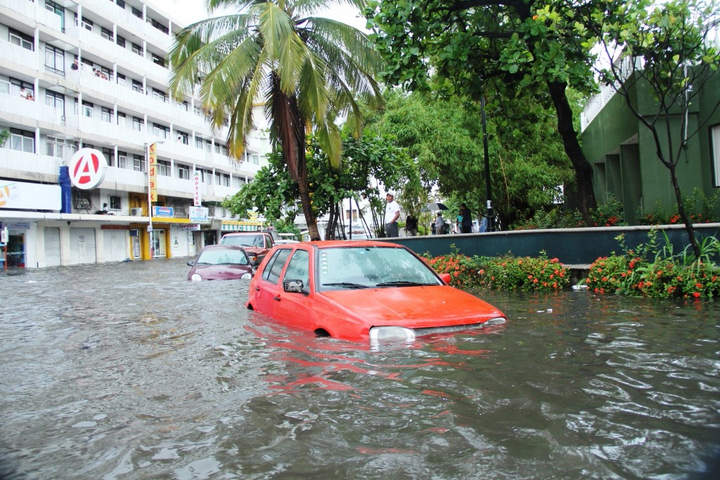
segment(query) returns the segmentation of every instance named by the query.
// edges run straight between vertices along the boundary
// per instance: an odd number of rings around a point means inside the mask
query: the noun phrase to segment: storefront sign
[[[195,206],[193,207],[189,207],[189,218],[191,222],[205,222],[209,221],[209,209],[206,207],[199,207]]]
[[[71,180],[73,186],[80,189],[87,190],[95,188],[102,182],[107,168],[107,163],[105,158],[99,150],[90,148],[82,148],[75,153],[71,159],[69,165],[69,172]]]
[[[174,208],[172,207],[158,206],[154,206],[153,209],[153,216],[156,217],[167,217],[171,218],[174,217]]]
[[[148,146],[148,157],[149,161],[148,168],[148,179],[149,183],[150,195],[151,202],[158,202],[157,183],[157,143],[153,143]]]
[[[58,185],[49,185],[23,182],[0,180],[0,208],[17,209],[61,211],[61,187]]]
[[[200,174],[196,171],[193,176],[193,196],[194,206],[199,207],[201,204],[200,180]]]
[[[200,231],[201,229],[201,225],[197,224],[190,224],[183,227],[187,230],[192,231]]]

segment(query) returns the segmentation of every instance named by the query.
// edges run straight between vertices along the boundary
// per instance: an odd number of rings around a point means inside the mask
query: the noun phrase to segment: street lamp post
[[[145,159],[147,167],[148,184],[147,185],[147,198],[149,223],[147,228],[149,241],[150,259],[154,259],[153,219],[152,211],[153,195],[153,177],[157,178],[156,171],[152,170],[156,167],[151,160],[156,158],[154,148],[156,145],[164,143],[164,140],[157,140],[153,142],[146,142],[144,145],[145,155]],[[151,153],[153,154],[151,159]]]
[[[486,191],[486,207],[487,231],[494,231],[494,216],[492,204],[490,174],[487,133],[486,126],[485,101],[484,93],[481,97],[481,111],[483,140],[484,162],[485,171]]]

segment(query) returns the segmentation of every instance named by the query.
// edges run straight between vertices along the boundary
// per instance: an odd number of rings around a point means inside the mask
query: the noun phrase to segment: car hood
[[[189,275],[189,279],[193,272],[194,273],[199,274],[203,280],[215,280],[234,279],[241,278],[246,273],[251,273],[251,266],[247,265],[198,265]]]
[[[320,292],[321,296],[369,326],[399,325],[411,328],[424,328],[482,323],[492,318],[505,316],[499,309],[468,293],[449,286],[416,286],[345,290],[336,290]]]

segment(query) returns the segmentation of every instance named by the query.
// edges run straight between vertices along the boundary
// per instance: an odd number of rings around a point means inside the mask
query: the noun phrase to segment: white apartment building
[[[232,195],[258,172],[270,147],[262,108],[255,116],[258,127],[248,139],[246,153],[241,161],[229,157],[225,142],[228,130],[212,131],[195,95],[176,102],[168,93],[170,73],[166,59],[175,33],[183,27],[161,8],[164,3],[135,0],[0,0],[0,131],[9,131],[9,138],[0,148],[0,231],[4,231],[5,243],[0,268],[11,266],[29,268],[193,255],[204,243],[213,243],[222,231],[257,228],[258,223],[235,220],[218,203]],[[89,147],[101,152],[108,165],[97,188],[85,190],[73,187],[70,208],[60,206],[59,167],[68,164],[76,151]],[[149,202],[149,178],[146,145],[157,142],[157,202]],[[198,196],[207,209],[207,218],[189,216]]]

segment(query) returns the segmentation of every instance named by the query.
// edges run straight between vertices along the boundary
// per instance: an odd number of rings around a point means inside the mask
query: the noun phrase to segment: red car
[[[192,281],[215,280],[246,279],[250,279],[254,273],[254,269],[244,249],[240,247],[215,245],[211,245],[203,248],[195,260],[187,262],[192,267],[188,273],[187,279]]]
[[[257,232],[241,232],[229,233],[222,236],[219,245],[226,245],[240,246],[245,249],[253,265],[257,265],[262,261],[269,250],[274,246],[274,242],[270,233],[255,231]]]
[[[293,327],[314,331],[318,335],[365,342],[375,345],[386,342],[413,341],[416,336],[502,324],[506,322],[505,315],[497,308],[470,294],[447,285],[449,275],[440,276],[410,250],[401,245],[375,241],[325,241],[279,245],[269,252],[250,283],[247,307]]]

